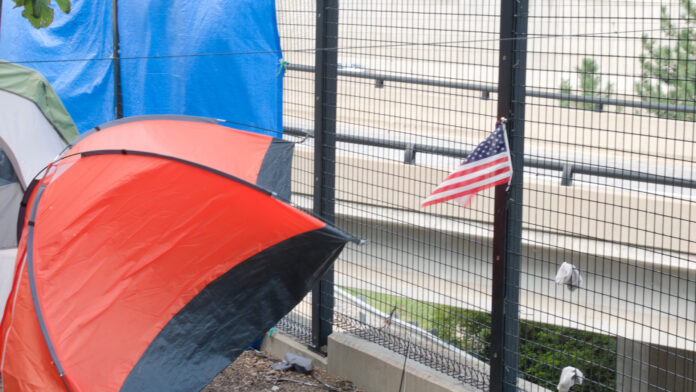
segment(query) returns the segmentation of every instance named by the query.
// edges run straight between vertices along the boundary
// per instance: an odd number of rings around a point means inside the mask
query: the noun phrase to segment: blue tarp
[[[282,131],[282,77],[277,77],[281,56],[275,13],[275,3],[271,0],[122,0],[118,2],[118,15],[124,116],[151,114],[181,114],[211,117],[230,121],[232,127],[279,136]],[[35,30],[10,1],[3,2],[0,42],[0,58],[33,68],[45,75],[60,97],[81,132],[114,119],[114,69],[112,59],[112,1],[100,0],[85,1],[73,0],[73,11],[67,16],[56,9],[54,23],[47,29]]]

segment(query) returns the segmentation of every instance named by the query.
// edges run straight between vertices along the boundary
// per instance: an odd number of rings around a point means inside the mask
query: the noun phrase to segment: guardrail
[[[567,162],[556,160],[524,157],[524,166],[562,172],[561,184],[565,186],[571,186],[573,174],[583,174],[648,183],[696,189],[696,180],[691,179],[658,175],[639,171],[619,169]],[[389,140],[337,133],[335,141],[404,151],[404,163],[411,164],[415,163],[415,156],[417,152],[433,154],[464,159],[469,155],[471,151]],[[289,135],[304,137],[314,137],[314,130],[296,127],[284,127],[284,132]]]
[[[482,99],[488,99],[490,94],[499,92],[497,85],[472,84],[439,79],[423,78],[378,73],[368,70],[348,70],[339,68],[337,72],[338,76],[343,76],[374,80],[376,88],[382,88],[387,81],[441,87],[478,91],[482,92]],[[588,96],[540,91],[525,89],[525,96],[586,103],[594,103],[596,111],[602,111],[603,105],[630,107],[651,110],[661,110],[696,114],[696,106],[627,100],[593,96]],[[287,70],[315,73],[314,66],[295,64],[287,64]]]

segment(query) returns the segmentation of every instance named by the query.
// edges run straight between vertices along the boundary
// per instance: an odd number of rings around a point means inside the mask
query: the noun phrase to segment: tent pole
[[[119,119],[123,117],[122,88],[121,82],[120,61],[120,46],[118,20],[118,5],[117,0],[112,0],[112,24],[113,50],[112,55],[114,78],[114,110],[115,119]]]

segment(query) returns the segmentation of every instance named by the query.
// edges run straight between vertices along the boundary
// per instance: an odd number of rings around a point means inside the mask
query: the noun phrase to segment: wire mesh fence
[[[318,213],[329,202],[331,219],[365,242],[346,247],[330,279],[332,301],[312,301],[312,295],[278,325],[308,345],[321,346],[317,317],[337,331],[347,332],[382,345],[481,389],[554,390],[565,366],[581,370],[585,381],[571,390],[688,391],[696,389],[696,126],[696,6],[685,0],[665,2],[615,0],[566,2],[548,0],[399,2],[381,0],[305,1],[277,0],[277,18],[287,68],[284,80],[284,124],[286,135],[297,142],[293,173],[293,203]],[[496,214],[494,189],[482,190],[466,209],[452,202],[421,208],[420,203],[493,129],[505,98],[514,165],[513,181],[504,204],[508,213]],[[564,262],[583,278],[579,288],[556,284],[556,273]],[[504,335],[495,336],[494,290],[503,289]],[[505,274],[494,277],[494,236],[504,237]],[[499,76],[502,57],[511,56],[509,83]],[[495,373],[497,343],[503,350],[502,373]],[[495,229],[500,214],[508,228]]]

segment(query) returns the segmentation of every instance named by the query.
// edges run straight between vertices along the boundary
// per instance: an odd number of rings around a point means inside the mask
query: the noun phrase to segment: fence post
[[[490,375],[490,390],[496,392],[517,390],[519,347],[519,315],[520,261],[522,225],[522,190],[524,159],[524,116],[527,18],[528,0],[501,0],[498,105],[497,117],[505,117],[509,119],[507,127],[512,159],[513,173],[509,194],[506,185],[497,186],[495,192],[493,256],[492,308]]]
[[[330,222],[334,222],[335,186],[336,108],[338,26],[338,0],[316,0],[315,102],[314,127],[315,131],[314,148],[314,189],[313,212]],[[327,343],[327,338],[332,329],[333,315],[333,293],[334,271],[332,267],[312,289],[312,340],[309,348],[319,352]]]

